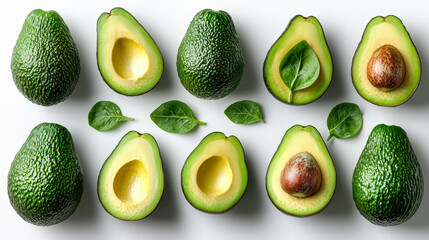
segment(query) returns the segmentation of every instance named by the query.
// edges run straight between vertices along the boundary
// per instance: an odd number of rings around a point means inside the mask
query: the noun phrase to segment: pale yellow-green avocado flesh
[[[109,13],[103,13],[99,18],[97,26],[97,56],[99,69],[105,81],[111,88],[120,93],[127,95],[137,95],[147,92],[155,86],[161,77],[163,70],[163,60],[160,52],[156,44],[152,38],[142,26],[138,23],[134,17],[122,8],[115,8]]]
[[[149,58],[145,50],[141,46],[131,39],[124,37],[117,39],[114,45],[112,52],[112,64],[114,69],[119,76],[125,80],[133,81],[142,77],[147,72],[149,64]]]
[[[244,153],[241,145],[238,139],[234,136],[226,137],[223,133],[216,132],[208,135],[202,141],[186,160],[182,170],[182,189],[188,201],[196,208],[208,212],[223,212],[229,209],[237,203],[241,198],[247,186],[247,170],[244,158]]]
[[[352,67],[352,76],[354,85],[359,94],[368,101],[375,104],[383,106],[396,106],[405,102],[411,97],[419,84],[421,72],[420,61],[417,51],[408,33],[400,19],[391,15],[386,17],[375,17],[368,23],[355,54]],[[403,57],[405,65],[405,78],[400,86],[390,91],[384,91],[373,86],[368,78],[368,64],[375,51],[385,45],[391,45],[397,49]]]
[[[319,133],[314,127],[310,126],[303,127],[299,125],[295,125],[286,132],[281,142],[268,167],[266,178],[266,188],[269,196],[274,205],[283,212],[293,215],[300,216],[306,216],[314,214],[322,210],[330,201],[334,193],[336,186],[336,172],[333,162],[324,142]],[[321,171],[322,179],[319,190],[315,194],[308,197],[302,198],[295,197],[283,190],[281,183],[281,175],[284,168],[290,159],[295,155],[302,152],[306,152],[312,155],[317,162]]]
[[[99,198],[103,206],[110,214],[117,218],[125,220],[137,220],[145,217],[151,213],[157,205],[163,192],[164,180],[161,160],[158,147],[154,138],[148,134],[140,134],[134,131],[131,131],[123,137],[118,145],[109,157],[105,162],[99,174],[98,187]]]
[[[228,191],[232,184],[233,180],[233,173],[230,165],[227,159],[221,156],[213,156],[203,161],[197,172],[197,184],[201,191],[208,195],[213,196],[218,196]]]
[[[282,101],[293,104],[304,104],[312,102],[321,96],[326,90],[330,84],[333,70],[333,66],[330,53],[324,34],[323,29],[319,21],[313,16],[306,18],[300,15],[298,15],[292,19],[284,32],[280,37],[273,45],[268,53],[264,63],[264,79],[267,87],[272,94]],[[297,44],[303,40],[306,40],[315,53],[320,63],[320,71],[319,76],[315,82],[310,87],[294,92],[291,103],[288,99],[290,90],[283,81],[280,75],[280,64],[285,55]]]

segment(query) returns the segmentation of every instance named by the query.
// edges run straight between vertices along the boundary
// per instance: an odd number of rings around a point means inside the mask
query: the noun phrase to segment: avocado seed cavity
[[[319,166],[317,162],[312,155],[307,152],[300,152],[292,157],[287,163],[284,168],[281,174],[280,180],[282,189],[289,194],[296,197],[301,198],[309,197],[317,193],[320,187],[322,180],[322,175]]]
[[[383,45],[375,51],[370,60],[367,67],[367,72],[368,78],[371,84],[375,87],[383,91],[390,91],[400,86],[403,81],[405,77],[406,69],[404,60],[400,52],[396,48],[391,45]]]

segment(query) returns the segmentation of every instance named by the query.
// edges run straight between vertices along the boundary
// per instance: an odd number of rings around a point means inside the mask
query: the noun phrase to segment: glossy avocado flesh
[[[190,24],[184,37],[179,47],[177,57],[177,71],[182,84],[188,92],[199,98],[208,99],[218,99],[226,96],[236,89],[242,77],[244,69],[244,61],[243,54],[232,18],[226,11],[214,11],[210,9],[204,9],[196,14]]]
[[[196,208],[202,211],[216,213],[225,212],[236,204],[242,197],[246,189],[248,180],[247,169],[241,144],[235,136],[226,137],[223,133],[215,132],[206,136],[190,155],[187,159],[182,170],[182,189],[187,200]]]
[[[19,90],[28,100],[39,105],[48,106],[54,105],[67,99],[72,93],[79,80],[80,68],[80,63],[78,50],[74,41],[66,24],[58,13],[54,11],[44,11],[36,8],[27,16],[13,51],[11,65],[12,76],[16,85]]]
[[[268,167],[266,178],[266,188],[269,196],[273,204],[280,210],[286,213],[297,216],[306,216],[314,214],[322,210],[330,201],[334,193],[336,186],[336,172],[333,162],[324,142],[319,133],[314,127],[310,126],[303,127],[299,125],[295,125],[286,132],[281,142]],[[321,173],[321,181],[320,186],[317,192],[310,196],[301,198],[293,196],[285,191],[282,187],[281,181],[283,170],[289,161],[296,155],[304,152],[312,155],[317,162]]]
[[[307,18],[297,14],[290,22],[286,29],[276,42],[272,46],[267,55],[264,64],[264,79],[266,86],[273,96],[284,102],[297,105],[310,103],[320,97],[326,90],[330,84],[333,70],[333,66],[330,53],[321,24],[315,17],[311,16]],[[310,87],[294,92],[294,96],[290,102],[288,98],[290,90],[283,81],[281,77],[279,68],[283,58],[288,52],[292,48],[302,40],[306,40],[315,53],[320,63],[320,71],[319,76],[315,82]]]
[[[17,213],[26,221],[39,226],[48,226],[60,223],[72,215],[79,205],[83,191],[83,176],[78,157],[75,151],[72,136],[66,128],[60,125],[52,123],[41,123],[32,130],[27,139],[15,157],[11,165],[8,176],[8,194],[10,202]]]
[[[417,51],[408,33],[400,19],[391,15],[386,17],[379,16],[372,19],[367,26],[357,49],[353,60],[352,71],[353,84],[358,92],[363,98],[372,103],[383,106],[394,106],[402,104],[410,98],[419,84],[421,72],[420,61]],[[402,56],[405,64],[405,76],[401,84],[396,88],[390,91],[385,91],[372,85],[368,78],[368,64],[375,51],[385,45],[390,45],[396,48]]]
[[[126,220],[138,220],[147,216],[155,209],[159,202],[163,192],[164,184],[164,178],[162,164],[159,151],[158,146],[154,138],[149,134],[140,134],[132,130],[124,136],[104,164],[99,174],[98,183],[98,193],[99,199],[105,209],[113,216],[119,219]]]
[[[103,13],[99,18],[97,24],[97,57],[99,70],[106,83],[114,90],[125,95],[137,95],[142,94],[152,89],[158,82],[163,72],[163,59],[159,50],[155,42],[145,29],[141,26],[133,16],[125,10],[121,8],[115,8],[109,13]]]
[[[352,183],[353,197],[355,204],[360,213],[369,221],[374,224],[386,226],[398,225],[410,219],[419,208],[423,196],[424,186],[423,175],[422,170],[405,131],[401,128],[397,126],[389,126],[381,124],[374,127],[362,152],[354,170]]]

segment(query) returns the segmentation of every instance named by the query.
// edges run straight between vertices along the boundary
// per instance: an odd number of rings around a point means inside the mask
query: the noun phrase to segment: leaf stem
[[[122,117],[125,118],[127,120],[134,121],[135,119],[135,118],[124,116]]]
[[[200,120],[195,120],[198,125],[206,125],[206,122],[198,121]]]
[[[328,137],[327,140],[328,142],[333,136],[332,132],[331,131]]]
[[[291,103],[292,103],[292,95],[293,93],[291,89],[288,96],[288,102]]]

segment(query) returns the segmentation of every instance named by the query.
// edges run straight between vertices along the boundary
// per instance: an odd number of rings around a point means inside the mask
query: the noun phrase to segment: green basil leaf
[[[244,101],[239,101],[232,104],[228,107],[226,109],[224,112],[227,117],[234,123],[239,124],[249,124],[254,123],[260,121],[260,122],[264,122],[262,115],[260,111],[259,104],[255,102],[248,100],[242,100]]]
[[[88,122],[90,126],[99,131],[106,131],[111,129],[115,127],[119,123],[128,120],[134,120],[134,118],[127,117],[123,116],[119,107],[115,103],[108,101],[99,101],[93,106],[88,114]]]
[[[203,125],[207,123],[199,121],[194,117],[194,115],[192,111],[189,106],[182,102],[174,100],[162,104],[156,109],[151,113],[150,117],[155,124],[160,128],[165,131],[170,133],[174,133],[183,134],[188,132],[192,129],[197,125]]]
[[[327,126],[329,130],[330,134],[328,138],[328,142],[333,136],[339,139],[349,138],[357,134],[361,128],[363,123],[362,115],[360,109],[357,104],[351,103],[340,103],[333,108],[330,112],[327,119]]]
[[[288,99],[288,102],[292,102],[292,96],[293,92],[307,88],[313,84],[317,79],[319,75],[320,71],[320,64],[318,59],[314,51],[309,45],[306,40],[303,40],[297,44],[289,50],[282,60],[279,67],[280,75],[283,81],[289,89],[290,91]]]

